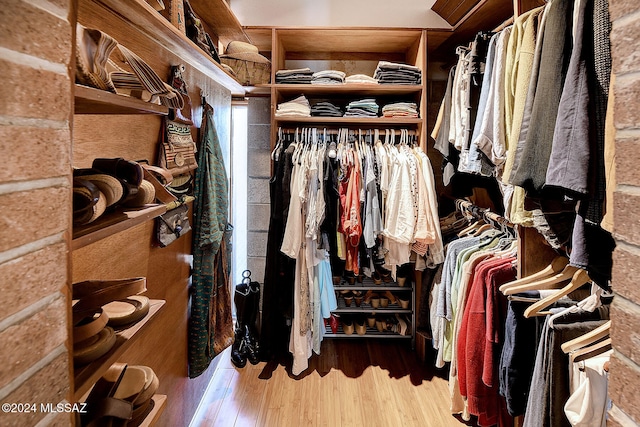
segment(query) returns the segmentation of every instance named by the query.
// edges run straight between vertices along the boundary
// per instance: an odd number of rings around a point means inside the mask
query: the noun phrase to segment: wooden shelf
[[[272,85],[270,84],[260,84],[262,85],[252,86],[246,86],[245,89],[247,95],[252,96],[270,96],[271,94],[271,89]]]
[[[72,250],[76,250],[112,235],[130,228],[155,218],[166,212],[166,205],[145,205],[140,208],[127,208],[103,215],[95,221],[87,225],[83,226],[74,227],[73,232]]]
[[[235,96],[244,96],[245,92],[244,87],[210,57],[153,8],[143,0],[92,0],[103,5],[117,14],[127,24],[135,27],[145,34],[151,40],[155,40],[161,46],[175,54],[184,62],[197,69],[229,90]],[[225,1],[217,0],[216,3]]]
[[[251,42],[242,27],[242,26],[225,0],[190,0],[189,2],[197,16],[206,23],[214,31],[226,49],[228,42],[235,41]]]
[[[156,424],[160,416],[164,410],[166,406],[167,402],[167,396],[165,395],[156,394],[152,398],[154,404],[153,408],[146,418],[140,423],[138,427],[150,427]]]
[[[287,52],[298,52],[318,58],[317,54],[323,52],[330,53],[334,52],[350,54],[367,53],[399,53],[406,52],[419,42],[422,29],[369,28],[275,28],[279,39]]]
[[[298,84],[275,84],[276,92],[286,96],[294,96],[304,93],[306,96],[311,95],[322,95],[341,94],[359,96],[391,96],[420,94],[422,90],[422,85],[394,85],[380,84],[376,85],[358,84],[328,85]]]
[[[141,331],[165,304],[165,300],[150,300],[150,306],[149,313],[139,322],[126,329],[116,332],[117,338],[114,347],[106,354],[90,364],[77,366],[75,367],[74,392],[75,401],[79,401],[84,395],[93,385],[106,371],[113,363],[117,362],[120,357],[134,341],[136,334]]]
[[[422,119],[403,119],[378,117],[374,118],[344,117],[276,117],[275,122],[277,127],[280,123],[299,123],[316,124],[339,125],[343,125],[347,126],[351,125],[374,126],[381,126],[381,125],[402,127],[403,126],[407,126],[414,127],[422,123]]]
[[[116,94],[106,91],[78,84],[75,84],[75,114],[145,114],[168,115],[168,107],[147,102],[134,98]]]

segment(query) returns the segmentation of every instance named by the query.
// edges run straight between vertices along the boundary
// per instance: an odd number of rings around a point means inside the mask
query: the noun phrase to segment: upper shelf
[[[152,40],[154,40],[177,56],[183,61],[219,83],[231,91],[232,95],[244,96],[246,90],[234,77],[229,74],[217,63],[154,9],[143,0],[91,0],[102,5],[115,13],[128,24],[137,28]],[[217,0],[218,3],[224,0]]]
[[[418,29],[364,28],[277,28],[276,31],[284,49],[289,52],[340,52],[363,53],[391,53],[407,51],[419,43],[422,31]]]
[[[134,98],[113,93],[99,89],[76,84],[75,87],[75,114],[145,114],[168,115],[168,107],[147,102]]]
[[[189,3],[192,7],[195,13],[215,31],[220,41],[226,47],[229,42],[236,41],[250,42],[240,23],[225,0],[190,0]]]

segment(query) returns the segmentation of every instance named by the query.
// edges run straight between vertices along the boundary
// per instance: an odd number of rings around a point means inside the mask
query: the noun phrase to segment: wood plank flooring
[[[222,359],[202,402],[198,420],[194,419],[193,426],[244,427],[248,426],[265,427],[322,426],[333,427],[443,427],[468,425],[449,413],[448,385],[447,380],[438,376],[445,374],[419,361],[406,343],[377,340],[326,340],[322,343],[322,354],[310,358],[309,369],[296,378],[290,374],[290,360],[250,365],[238,370],[230,363],[229,350],[220,355]]]

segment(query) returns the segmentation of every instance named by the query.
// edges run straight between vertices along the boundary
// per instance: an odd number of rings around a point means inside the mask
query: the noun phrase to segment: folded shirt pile
[[[363,74],[357,74],[346,77],[345,82],[347,84],[378,84],[378,80],[370,76]]]
[[[315,72],[312,76],[311,84],[344,84],[345,80],[345,73],[340,71],[334,70],[324,70],[326,71]]]
[[[343,117],[343,111],[339,107],[332,103],[327,101],[321,101],[313,105],[311,109],[311,116],[328,117]]]
[[[346,110],[345,117],[378,117],[379,106],[375,101],[375,99],[363,99],[361,100],[353,101],[347,106]]]
[[[406,118],[417,118],[419,117],[416,104],[407,102],[397,102],[399,103],[388,104],[382,107],[382,112],[384,117],[391,118],[395,117]]]
[[[311,110],[310,105],[307,99],[303,94],[301,96],[291,101],[279,104],[278,105],[275,114],[276,117],[311,117]]]
[[[302,68],[304,69],[281,70],[276,71],[276,84],[310,84],[312,79],[313,73],[309,68]]]
[[[421,70],[417,67],[405,64],[386,62],[388,61],[380,61],[373,76],[382,84],[420,85],[422,82],[421,78],[422,76]]]

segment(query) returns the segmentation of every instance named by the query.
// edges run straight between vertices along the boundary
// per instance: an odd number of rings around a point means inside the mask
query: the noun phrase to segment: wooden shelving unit
[[[165,304],[165,300],[151,300],[150,303],[149,313],[139,322],[126,329],[116,331],[117,338],[116,343],[112,349],[106,354],[92,363],[75,367],[74,392],[75,401],[79,401],[93,385],[106,371],[113,363],[117,362],[126,349],[130,347],[135,340],[136,336],[154,317]]]
[[[72,249],[76,250],[119,232],[123,231],[155,218],[166,212],[166,205],[146,205],[145,207],[137,208],[127,208],[103,215],[95,221],[85,226],[74,227],[73,234]]]
[[[239,82],[203,51],[153,8],[143,0],[89,0],[95,4],[114,12],[128,24],[142,32],[152,40],[156,40],[161,45],[179,57],[183,61],[219,83],[231,91],[233,96],[244,96],[245,90]],[[224,0],[218,0],[213,3],[224,3]],[[223,38],[227,37],[223,32]]]
[[[385,85],[345,84],[341,85],[281,84],[270,84],[272,120],[271,141],[275,147],[278,127],[289,125],[299,127],[306,125],[318,127],[331,126],[335,127],[392,128],[405,128],[416,131],[420,137],[420,145],[426,148],[426,108],[427,102],[426,77],[426,31],[418,29],[340,28],[272,28],[271,44],[267,43],[265,29],[251,28],[248,33],[259,36],[262,49],[270,48],[272,64],[271,82],[275,82],[276,71],[291,68],[299,68],[306,62],[313,71],[330,68],[347,70],[347,74],[372,74],[380,60],[404,63],[418,66],[423,72],[422,85]],[[275,117],[278,103],[286,102],[302,94],[312,102],[321,99],[327,99],[343,106],[354,100],[373,97],[381,107],[392,102],[415,102],[418,107],[419,118],[349,117]],[[254,91],[267,91],[265,86]]]

